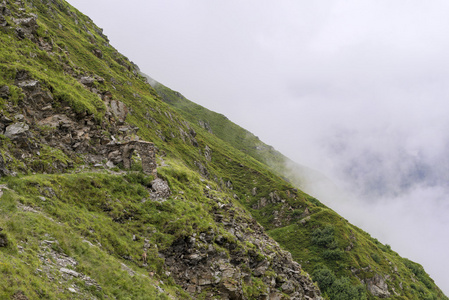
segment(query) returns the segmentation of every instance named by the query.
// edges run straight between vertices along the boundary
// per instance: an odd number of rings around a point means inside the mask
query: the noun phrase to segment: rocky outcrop
[[[215,213],[216,222],[223,224],[224,231],[216,231],[212,230],[180,238],[173,243],[170,248],[161,252],[161,257],[165,258],[165,264],[176,281],[180,285],[193,296],[202,293],[210,298],[217,297],[221,299],[243,299],[247,297],[244,287],[252,285],[259,281],[263,282],[263,288],[250,297],[261,299],[321,299],[319,290],[302,270],[300,265],[292,260],[291,254],[281,249],[277,243],[265,234],[263,228],[254,221],[242,218],[232,203],[222,205]]]
[[[11,300],[26,300],[30,299],[23,293],[25,292],[19,291],[15,293],[11,298]]]
[[[2,154],[0,152],[0,177],[10,175],[10,173],[9,171],[6,167],[5,161]],[[0,198],[2,194],[1,188],[0,191]]]
[[[194,163],[198,168],[199,172],[203,177],[208,178],[209,178],[210,175],[206,167],[207,166],[204,166],[201,162],[197,161],[194,162]]]
[[[83,295],[86,300],[88,296],[81,286],[84,285],[100,291],[102,290],[100,285],[92,278],[76,270],[78,263],[76,259],[65,254],[60,251],[59,242],[55,240],[49,239],[47,240],[42,240],[40,244],[40,250],[37,255],[41,263],[38,269],[36,269],[36,273],[40,274],[41,273],[45,274],[50,280],[56,280],[64,282],[73,281],[75,278],[77,283],[72,285],[73,293],[78,293]],[[80,283],[80,287],[76,285]],[[58,249],[59,251],[53,250]]]
[[[206,159],[206,160],[210,162],[212,159],[212,152],[211,148],[209,148],[206,144],[204,151],[204,155]]]
[[[103,59],[103,54],[101,50],[97,49],[95,49],[92,51],[95,56],[101,59],[102,57]]]
[[[29,126],[25,123],[23,122],[19,122],[8,126],[5,131],[4,135],[9,138],[12,139],[14,139],[24,134],[29,130]]]
[[[112,94],[108,91],[101,95],[102,98],[105,103],[107,111],[107,115],[110,117],[114,117],[118,122],[119,124],[123,124],[124,123],[129,112],[128,108],[126,106],[123,102],[116,100],[113,99]]]
[[[13,112],[22,111],[24,114],[17,114],[13,117],[0,116],[0,132],[13,141],[17,147],[15,158],[24,159],[24,164],[30,164],[42,171],[42,164],[33,164],[32,157],[39,156],[42,145],[61,150],[68,157],[73,157],[78,154],[85,154],[85,163],[99,164],[105,159],[114,164],[122,163],[126,169],[130,169],[133,163],[132,156],[134,152],[138,152],[144,173],[156,175],[156,169],[155,148],[153,143],[139,140],[135,133],[137,129],[124,123],[128,110],[122,102],[114,100],[109,92],[103,96],[110,118],[101,123],[92,115],[85,113],[78,113],[64,103],[61,105],[56,102],[51,91],[41,85],[40,81],[36,80],[26,70],[18,70],[15,77],[15,85],[21,89],[24,95],[23,99],[18,106],[9,106],[9,111]],[[66,163],[53,162],[52,170],[58,169],[62,171],[70,165]],[[101,82],[101,77],[82,77],[83,83],[89,85],[90,79]],[[0,87],[1,96],[7,98],[9,94],[9,86]],[[8,162],[4,161],[2,170],[4,174],[8,173],[6,166]],[[133,140],[129,137],[133,134]]]
[[[196,137],[196,132],[192,129],[188,127],[189,131],[187,133],[184,129],[180,127],[179,130],[181,138],[184,142],[188,142],[192,145],[196,147],[198,147],[199,146],[197,141],[195,137]]]
[[[260,209],[270,204],[274,204],[282,202],[283,203],[285,203],[285,200],[281,199],[281,198],[278,193],[279,192],[274,191],[269,193],[268,197],[261,197],[260,200],[255,203],[252,207],[254,209]]]
[[[80,83],[88,87],[92,87],[94,85],[95,79],[92,77],[88,76],[84,76],[80,78]]]
[[[210,133],[213,134],[212,130],[209,123],[201,120],[199,120],[198,123],[201,127]]]
[[[385,279],[381,275],[377,274],[375,274],[372,278],[368,278],[364,280],[364,284],[365,283],[368,290],[373,296],[381,298],[386,298],[390,297],[390,293],[388,290],[388,286]]]
[[[7,99],[10,94],[10,91],[9,86],[5,85],[4,86],[0,86],[0,98],[2,98]]]
[[[109,103],[111,104],[107,107],[110,107],[110,110],[115,117],[117,118],[120,123],[124,123],[126,119],[126,117],[128,113],[128,109],[125,104],[117,100],[113,100]]]
[[[299,206],[291,206],[288,200],[281,198],[278,191],[273,191],[266,196],[261,198],[253,204],[251,206],[252,209],[262,210],[262,215],[267,213],[271,214],[271,226],[275,227],[281,227],[287,225],[293,218],[300,219],[304,218],[310,215],[310,211],[307,207]],[[286,190],[285,193],[288,198],[293,198],[297,197],[297,192],[296,188],[291,190]],[[257,189],[253,188],[251,192],[253,196],[257,196]],[[297,213],[297,211],[303,209],[305,210],[300,214]],[[275,210],[269,209],[276,205],[276,207],[279,207]],[[295,211],[294,215],[291,213]]]
[[[44,119],[38,121],[37,124],[44,127],[47,126],[54,129],[60,129],[58,128],[65,129],[69,129],[75,126],[75,122],[68,117],[67,115],[61,114],[56,114],[48,117]],[[50,106],[49,109],[51,108]]]
[[[16,33],[18,38],[21,39],[28,38],[32,40],[32,41],[36,41],[35,40],[34,34],[35,35],[38,28],[37,20],[37,16],[35,15],[30,15],[29,17],[17,19],[13,19],[14,22],[17,27],[16,28]]]

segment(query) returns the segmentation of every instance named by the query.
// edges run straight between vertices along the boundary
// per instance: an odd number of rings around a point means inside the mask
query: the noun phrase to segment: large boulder
[[[82,84],[88,87],[92,87],[94,85],[95,79],[93,77],[87,76],[83,76],[85,77],[81,77],[80,82]]]
[[[107,109],[107,113],[110,117],[113,116],[120,123],[118,124],[122,124],[124,123],[129,112],[129,111],[126,105],[122,102],[117,100],[113,100],[113,97],[111,92],[108,91],[102,94],[102,98],[105,103]]]
[[[151,187],[153,192],[151,194],[151,198],[156,200],[159,199],[165,199],[169,197],[171,193],[170,187],[169,186],[167,182],[159,178],[157,178],[151,182]]]
[[[391,295],[390,294],[388,290],[388,286],[385,280],[381,275],[375,273],[374,277],[365,280],[366,285],[368,290],[373,296],[381,298],[387,298]]]
[[[23,122],[18,122],[6,127],[6,130],[4,134],[7,137],[11,139],[15,139],[17,137],[22,135],[29,130],[29,126],[25,123]]]
[[[128,113],[128,109],[124,103],[120,101],[116,100],[112,100],[110,103],[110,110],[115,117],[117,118],[120,123],[124,123],[126,119]]]

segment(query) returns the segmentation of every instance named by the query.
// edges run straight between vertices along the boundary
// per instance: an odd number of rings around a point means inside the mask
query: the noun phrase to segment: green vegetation
[[[1,115],[12,123],[21,113],[30,125],[24,144],[0,134],[0,149],[5,167],[10,172],[1,178],[0,227],[8,240],[8,245],[0,248],[0,299],[9,299],[21,294],[31,299],[85,299],[92,296],[102,299],[167,299],[168,295],[181,300],[189,297],[168,272],[161,254],[177,241],[211,232],[221,237],[210,242],[217,253],[230,256],[232,251],[265,260],[259,245],[232,234],[223,227],[232,218],[248,224],[258,222],[312,276],[328,299],[375,299],[366,286],[379,276],[385,281],[391,299],[447,299],[420,265],[405,259],[343,218],[311,196],[299,190],[287,180],[286,158],[250,133],[222,116],[193,103],[161,84],[150,87],[135,65],[116,51],[92,21],[62,0],[49,1],[25,0],[23,4],[7,2],[12,15],[3,15],[9,26],[0,27],[0,87],[7,86],[10,92],[0,99]],[[111,169],[105,169],[106,155],[100,165],[93,163],[92,156],[100,156],[98,136],[88,134],[86,151],[73,151],[72,133],[65,135],[69,141],[46,142],[53,134],[67,130],[60,126],[55,128],[36,124],[39,115],[29,113],[33,105],[17,82],[18,74],[25,74],[38,83],[42,96],[57,114],[69,114],[72,119],[81,122],[92,132],[99,132],[111,139],[122,135],[101,96],[108,92],[114,100],[123,102],[129,110],[126,121],[127,138],[138,138],[153,142],[157,148],[158,178],[165,180],[171,189],[171,195],[162,201],[155,201],[150,198],[151,183],[155,177],[143,173],[139,158],[135,155],[132,170],[124,170],[121,164]],[[258,299],[266,285],[266,279],[277,277],[270,269],[260,277],[252,275],[242,283],[244,294],[248,299]],[[38,14],[37,26],[31,37],[19,38],[14,21],[31,13]],[[60,275],[61,261],[66,263],[65,268],[83,274],[77,277]],[[149,245],[147,266],[142,265],[141,256],[145,242]],[[93,78],[92,86],[87,87],[80,82],[82,77]],[[197,297],[207,299],[210,289],[204,289]],[[85,280],[82,276],[90,277],[101,289]],[[250,274],[254,266],[241,267]],[[225,243],[235,245],[233,250],[224,247]],[[222,207],[227,205],[233,208],[225,213]],[[249,226],[245,233],[255,233]]]
[[[0,265],[2,276],[0,298],[9,299],[16,291],[23,291],[29,298],[68,299],[84,299],[86,294],[92,294],[101,299],[108,297],[124,299],[164,299],[156,288],[159,279],[167,281],[163,288],[173,293],[173,281],[157,273],[152,279],[144,269],[140,268],[139,257],[142,251],[142,241],[132,242],[132,233],[148,232],[149,228],[140,228],[144,225],[138,221],[161,217],[154,206],[144,205],[137,206],[143,195],[148,194],[142,185],[126,182],[126,177],[103,174],[82,173],[70,175],[38,175],[6,179],[10,189],[4,191],[0,204],[1,212],[0,225],[8,234],[9,246],[0,252]],[[59,255],[76,259],[76,270],[92,278],[102,287],[101,291],[87,285],[81,280],[68,280],[61,285],[56,281],[48,281],[47,276],[55,276],[58,269],[55,259]],[[148,270],[161,270],[162,261],[155,256],[149,256]],[[128,257],[126,263],[137,275],[130,276],[121,266],[123,257]],[[170,241],[170,237],[162,235],[147,235],[152,240]],[[66,289],[74,284],[81,290],[75,295]],[[116,282],[119,275],[120,282]],[[124,213],[125,208],[129,213]],[[51,245],[51,250],[46,246]]]
[[[318,283],[322,291],[332,299],[346,299],[361,300],[366,299],[366,294],[365,289],[362,284],[356,286],[352,285],[348,277],[344,277],[336,278],[334,272],[325,266],[317,265],[314,270],[312,274],[313,279]]]
[[[249,156],[260,162],[280,176],[273,177],[267,182],[257,175],[257,179],[252,180],[257,183],[258,192],[255,198],[251,193],[251,186],[247,185],[249,178],[254,177],[257,172],[249,170],[251,177],[245,178],[245,170],[241,168],[231,176],[233,183],[239,178],[245,179],[234,185],[234,191],[239,197],[242,203],[265,228],[270,229],[269,234],[286,249],[291,252],[293,256],[313,277],[317,281],[325,295],[331,299],[375,299],[360,282],[367,282],[377,274],[390,276],[387,281],[390,298],[397,299],[419,299],[423,297],[433,297],[437,299],[447,299],[435,285],[431,278],[425,273],[424,277],[411,274],[398,254],[392,251],[390,245],[384,245],[358,228],[350,224],[333,211],[322,204],[316,199],[306,194],[299,192],[290,199],[287,194],[294,188],[282,178],[291,176],[285,164],[286,158],[270,147],[265,145],[248,132],[229,121],[223,116],[208,110],[191,102],[178,93],[158,83],[155,88],[166,102],[170,104],[193,124],[207,124],[201,132],[212,130],[204,134],[205,138],[215,136],[235,147]],[[283,205],[276,203],[270,203],[266,206],[258,209],[252,209],[261,197],[270,198],[269,194],[275,190],[294,210],[283,215],[283,220],[275,227],[273,211],[279,211]],[[334,278],[328,287],[319,278],[320,272],[328,272]],[[305,206],[312,212],[309,219],[302,215]],[[237,186],[243,188],[244,192],[239,195]],[[412,276],[419,278],[419,282],[413,282]],[[298,182],[298,178],[291,177],[292,182]],[[261,168],[257,164],[256,171]],[[227,168],[231,173],[233,168]]]
[[[232,146],[259,161],[276,170],[284,169],[287,158],[272,147],[259,140],[259,138],[250,132],[228,120],[226,116],[209,110],[187,99],[178,92],[172,90],[160,83],[156,83],[154,87],[163,100],[174,108],[185,118],[193,124],[198,125],[207,131],[213,134]]]
[[[205,132],[210,128],[213,133],[207,132],[204,137],[213,135],[226,142],[258,161],[280,176],[272,178],[269,182],[261,181],[260,177],[256,179],[258,192],[255,198],[251,195],[249,186],[244,187],[248,179],[242,181],[241,185],[246,191],[239,198],[252,214],[265,228],[270,229],[269,234],[287,250],[291,252],[293,256],[318,283],[326,297],[330,299],[375,299],[360,282],[367,282],[377,274],[390,276],[387,281],[390,298],[397,299],[420,299],[424,297],[431,299],[447,299],[437,287],[427,273],[419,271],[417,267],[412,267],[396,253],[388,245],[384,245],[358,228],[352,225],[311,196],[300,192],[292,198],[287,197],[287,191],[292,188],[284,179],[288,178],[295,183],[301,182],[301,178],[291,172],[287,164],[288,159],[272,148],[264,144],[256,137],[247,131],[229,121],[226,117],[208,110],[186,99],[180,94],[160,84],[156,84],[155,88],[162,98],[193,124],[202,124]],[[283,220],[275,227],[273,212],[281,210],[282,205],[278,203],[271,203],[259,209],[252,209],[260,197],[269,198],[269,192],[277,191],[294,210],[283,215]],[[310,218],[301,215],[304,211],[304,207],[308,207],[311,212]],[[232,178],[244,177],[242,173],[235,173]],[[323,277],[329,276],[327,283]]]

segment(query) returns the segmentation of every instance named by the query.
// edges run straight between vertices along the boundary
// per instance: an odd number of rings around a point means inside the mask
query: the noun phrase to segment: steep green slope
[[[149,275],[144,268],[140,268],[139,259],[136,255],[141,252],[141,241],[133,241],[131,236],[139,230],[137,221],[125,223],[115,222],[109,215],[113,215],[116,219],[123,208],[134,209],[134,214],[145,214],[146,218],[154,217],[155,209],[148,205],[136,207],[136,201],[140,199],[139,195],[147,193],[141,185],[129,181],[126,177],[103,174],[94,174],[85,173],[69,175],[38,175],[7,179],[8,186],[1,199],[1,228],[7,233],[9,246],[0,252],[1,270],[2,278],[0,298],[7,299],[20,295],[33,299],[90,299],[94,298],[143,299],[167,299],[167,294],[183,293],[177,289],[172,289],[173,281],[158,274],[154,277]],[[149,268],[154,271],[161,267],[162,261],[155,256],[150,255]],[[104,212],[107,205],[109,214]]]
[[[360,282],[364,283],[371,292],[367,294],[370,299],[373,293],[379,296],[397,296],[406,299],[441,299],[446,298],[434,285],[432,280],[420,265],[399,257],[388,245],[383,245],[358,228],[350,224],[333,211],[316,202],[319,206],[305,214],[304,209],[297,209],[291,213],[292,209],[301,205],[280,205],[281,197],[271,194],[270,197],[262,198],[257,202],[250,201],[248,208],[256,218],[265,228],[270,229],[269,234],[290,252],[293,256],[320,284],[321,289],[333,299],[359,299]],[[300,185],[309,177],[319,180],[325,180],[320,174],[294,163],[271,147],[266,145],[249,132],[228,120],[225,116],[210,111],[188,100],[180,94],[153,80],[152,85],[165,102],[171,105],[192,123],[200,125],[206,130],[257,160],[265,164],[277,173],[282,175],[295,184]],[[384,286],[385,293],[376,289],[377,285]],[[298,176],[298,174],[313,173],[308,176]],[[346,293],[337,293],[344,288]],[[411,289],[404,288],[406,282]]]
[[[317,186],[317,182],[326,185],[333,186],[332,182],[325,176],[317,171],[297,163],[293,161],[275,149],[271,146],[264,143],[256,136],[247,130],[230,121],[226,116],[209,110],[189,100],[179,93],[170,89],[147,75],[142,73],[148,80],[160,96],[162,100],[172,106],[180,114],[193,124],[197,124],[205,130],[231,145],[235,148],[245,153],[264,164],[277,174],[293,184],[304,190],[313,186]]]
[[[217,136],[226,120],[210,112],[212,133],[192,116],[182,114],[163,101],[140,73],[137,67],[113,48],[103,33],[91,20],[62,0],[29,0],[0,3],[0,152],[0,173],[1,177],[0,220],[0,299],[25,299],[187,299],[268,299],[320,299],[320,292],[304,270],[310,271],[327,296],[333,299],[372,298],[375,293],[384,293],[394,299],[446,299],[420,266],[402,258],[341,218],[314,198],[298,190],[265,164],[271,150],[255,137],[241,138],[246,131],[234,125]],[[266,234],[265,229],[291,252],[295,260]],[[258,156],[254,145],[262,145],[267,152]],[[195,106],[199,120],[204,112]]]
[[[257,137],[248,131],[227,119],[224,115],[213,112],[187,99],[180,93],[172,90],[164,85],[153,80],[149,80],[154,88],[164,101],[173,107],[188,120],[192,123],[198,125],[234,147],[261,162],[271,166],[277,169],[281,169],[285,168],[285,162],[289,159],[283,155],[272,147],[264,143]]]
[[[235,200],[231,185],[232,176],[223,166],[243,167],[243,163],[259,168],[258,163],[217,139],[208,140],[185,120],[163,103],[139,73],[137,67],[113,49],[99,29],[87,18],[63,1],[26,1],[1,5],[1,36],[3,48],[0,56],[1,80],[1,154],[0,166],[3,183],[0,258],[2,269],[1,298],[26,299],[79,299],[94,298],[140,299],[171,298],[185,299],[192,296],[196,299],[227,298],[294,297],[320,299],[318,289],[287,252],[282,250]],[[261,168],[260,177],[267,182],[276,176]],[[160,164],[157,172],[145,173],[145,167],[153,168],[155,162]],[[144,161],[153,157],[152,148],[158,152],[159,161]],[[206,169],[207,164],[213,160],[214,168]],[[123,171],[129,164],[128,158],[132,163],[131,170]],[[144,252],[148,262],[140,260]],[[155,145],[147,143],[141,140],[153,141]]]

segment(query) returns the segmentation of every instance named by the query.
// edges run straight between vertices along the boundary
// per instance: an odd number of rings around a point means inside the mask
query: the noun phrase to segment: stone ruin
[[[108,160],[115,164],[123,163],[124,169],[130,169],[132,165],[132,156],[135,150],[137,151],[141,157],[142,167],[144,173],[156,176],[157,174],[157,166],[155,154],[155,147],[153,143],[139,140],[135,141],[131,141],[120,143],[113,143],[106,145],[107,156]]]

